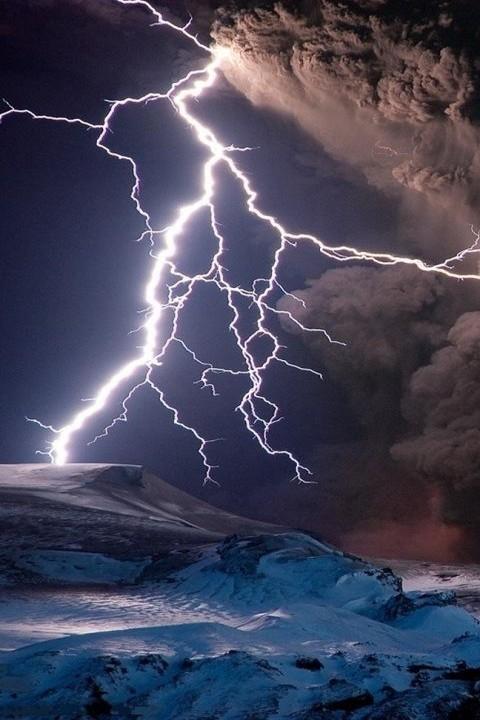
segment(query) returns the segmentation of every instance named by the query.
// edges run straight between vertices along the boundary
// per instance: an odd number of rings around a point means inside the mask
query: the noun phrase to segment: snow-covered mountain
[[[43,576],[78,582],[93,580],[108,582],[110,572],[114,581],[121,580],[122,566],[128,580],[136,573],[137,565],[130,565],[124,561],[140,559],[141,567],[147,557],[169,557],[172,550],[194,548],[203,543],[216,541],[231,533],[254,533],[267,531],[273,527],[224,512],[175,488],[137,466],[74,464],[61,467],[47,464],[0,465],[0,578],[35,582]],[[97,556],[94,563],[92,553],[99,553],[109,558],[104,561]],[[79,571],[86,563],[85,572]]]
[[[0,654],[0,717],[57,719],[96,718],[183,720],[361,720],[471,719],[480,717],[480,629],[476,620],[457,605],[449,592],[403,592],[401,580],[388,568],[383,569],[338,551],[310,535],[246,521],[199,502],[136,468],[108,466],[18,466],[1,468],[2,521],[3,587],[0,604],[0,635],[7,650]]]

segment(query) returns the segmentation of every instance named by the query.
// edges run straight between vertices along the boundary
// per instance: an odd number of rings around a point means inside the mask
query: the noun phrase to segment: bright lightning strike
[[[312,243],[323,256],[342,262],[356,260],[382,265],[409,264],[424,272],[433,272],[457,279],[480,279],[478,274],[456,272],[455,264],[470,255],[479,253],[479,234],[475,232],[473,244],[440,264],[429,265],[420,259],[366,251],[347,246],[328,246],[312,234],[289,232],[277,218],[264,212],[258,204],[258,195],[249,179],[234,159],[235,154],[250,149],[222,145],[210,127],[199,121],[190,109],[191,101],[196,100],[216,82],[227,50],[220,47],[209,48],[190,32],[190,23],[182,27],[168,21],[146,0],[111,0],[123,5],[140,6],[148,12],[156,25],[174,30],[207,54],[208,60],[202,69],[193,71],[172,84],[166,93],[150,93],[138,98],[128,97],[112,102],[101,124],[91,123],[83,119],[43,115],[10,106],[0,115],[0,122],[10,116],[26,115],[37,121],[48,121],[79,125],[98,133],[96,146],[112,158],[129,163],[133,178],[130,196],[146,227],[141,237],[148,237],[152,245],[152,267],[144,291],[147,309],[141,329],[145,340],[137,355],[116,370],[64,427],[57,428],[35,421],[55,436],[47,453],[54,464],[67,463],[73,438],[92,418],[103,410],[123,383],[131,381],[130,390],[122,402],[122,411],[92,442],[107,435],[116,424],[127,420],[129,402],[140,387],[150,387],[160,402],[172,415],[174,423],[191,434],[196,441],[204,469],[204,482],[213,481],[214,466],[209,460],[208,445],[217,440],[203,437],[196,429],[183,421],[177,408],[169,404],[163,391],[153,380],[154,368],[161,366],[169,348],[177,345],[190,355],[201,370],[199,384],[216,395],[215,377],[221,375],[244,376],[250,385],[236,409],[242,414],[247,429],[267,454],[286,458],[292,465],[295,480],[310,483],[311,472],[290,450],[272,447],[270,431],[281,419],[279,406],[264,394],[263,383],[266,370],[275,363],[322,377],[318,371],[289,362],[277,337],[269,328],[269,317],[285,316],[303,332],[322,333],[329,342],[335,342],[324,329],[306,327],[288,311],[278,309],[273,298],[275,289],[303,304],[302,300],[285,289],[278,280],[278,271],[285,250],[301,241]],[[162,230],[153,229],[149,214],[142,206],[140,194],[140,177],[135,159],[109,149],[108,142],[112,119],[124,106],[169,100],[182,120],[192,129],[197,141],[209,152],[204,164],[202,194],[191,203],[180,207],[172,223]],[[217,218],[215,170],[223,165],[239,184],[245,198],[245,209],[275,232],[277,244],[269,275],[255,280],[249,288],[229,284],[223,262],[225,243]],[[179,332],[179,321],[186,304],[198,284],[213,284],[224,296],[231,315],[229,327],[243,362],[241,370],[215,366],[189,348]],[[188,225],[202,210],[208,212],[212,232],[216,240],[216,248],[207,271],[202,274],[187,275],[179,271],[175,263],[175,256]],[[244,301],[248,300],[256,318],[254,330],[246,337],[240,330]],[[254,344],[259,339],[268,339],[272,349],[260,363],[254,357]],[[158,338],[162,321],[169,321],[171,329],[165,341]],[[162,250],[153,251],[156,235],[163,239]],[[166,290],[166,300],[162,302],[158,299],[161,290]]]

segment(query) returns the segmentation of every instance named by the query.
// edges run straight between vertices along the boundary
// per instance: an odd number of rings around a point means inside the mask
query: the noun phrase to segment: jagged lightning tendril
[[[25,115],[33,119],[77,125],[98,133],[96,146],[111,157],[129,164],[133,178],[130,196],[146,228],[139,239],[149,238],[153,263],[144,291],[146,306],[144,322],[139,329],[144,333],[144,342],[137,355],[116,370],[64,427],[56,428],[28,418],[51,432],[54,436],[47,454],[55,465],[67,463],[72,437],[104,408],[123,383],[130,382],[130,388],[122,403],[122,411],[92,442],[107,435],[116,424],[127,420],[129,401],[140,388],[149,388],[155,392],[160,402],[172,415],[174,423],[191,434],[197,442],[204,469],[204,482],[215,481],[212,474],[216,466],[211,464],[207,451],[209,444],[218,440],[203,437],[198,430],[181,419],[178,409],[169,403],[153,378],[154,369],[160,367],[170,347],[180,346],[201,369],[199,384],[216,396],[215,377],[220,376],[244,376],[250,385],[236,409],[243,417],[246,427],[267,454],[286,458],[293,466],[295,480],[311,483],[312,472],[289,450],[274,448],[269,437],[272,427],[282,419],[278,405],[263,393],[263,379],[266,371],[274,362],[321,377],[318,371],[289,361],[282,353],[285,349],[269,327],[269,317],[285,317],[303,332],[323,334],[328,342],[337,342],[324,329],[305,326],[289,311],[276,308],[274,297],[275,289],[305,307],[304,301],[284,288],[277,277],[284,250],[302,240],[311,243],[325,256],[340,262],[359,260],[387,266],[397,264],[411,265],[424,272],[433,272],[459,279],[480,279],[478,274],[457,272],[453,267],[469,255],[479,253],[479,234],[475,231],[472,245],[439,264],[429,265],[420,259],[360,250],[347,246],[329,246],[311,234],[289,232],[276,217],[261,210],[257,202],[257,194],[250,180],[234,159],[235,154],[253,149],[222,145],[212,130],[193,115],[189,108],[189,101],[198,99],[217,79],[227,48],[205,46],[190,30],[190,22],[181,27],[167,20],[146,0],[111,0],[119,5],[143,7],[154,20],[153,25],[170,28],[206,53],[209,59],[203,68],[191,71],[173,84],[166,93],[150,93],[138,98],[129,97],[111,102],[102,123],[96,124],[82,119],[37,114],[27,109],[17,109],[5,101],[7,109],[0,113],[0,122],[9,116]],[[135,158],[113,151],[108,144],[112,121],[118,110],[129,105],[140,105],[163,100],[170,101],[181,118],[193,131],[195,138],[209,152],[203,168],[203,187],[201,195],[191,203],[180,207],[172,224],[160,230],[154,228],[149,214],[141,204],[139,172]],[[229,284],[222,260],[226,243],[217,220],[215,201],[215,170],[221,164],[228,169],[243,191],[246,210],[274,231],[278,240],[269,276],[256,279],[249,288]],[[239,369],[217,367],[190,349],[179,332],[180,315],[198,284],[213,284],[224,294],[231,316],[229,326],[244,365]],[[209,267],[203,274],[185,275],[174,264],[179,243],[188,223],[202,211],[207,211],[217,245]],[[239,329],[245,300],[256,317],[254,329],[246,338]],[[261,363],[255,359],[254,346],[257,339],[268,339],[272,348]],[[171,329],[165,340],[158,339],[161,319],[169,320]],[[163,288],[167,299],[161,302],[158,297]],[[156,249],[158,238],[162,242],[160,251]]]

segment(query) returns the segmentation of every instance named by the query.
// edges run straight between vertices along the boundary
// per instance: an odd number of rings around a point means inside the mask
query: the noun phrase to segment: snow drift
[[[110,514],[116,518],[118,534],[121,516],[166,525],[165,545],[160,555],[160,534],[154,535],[150,549],[140,543],[136,554],[91,553],[89,572],[124,584],[116,606],[102,606],[103,632],[81,631],[0,654],[0,717],[68,720],[90,718],[186,720],[299,720],[475,718],[480,711],[480,629],[476,620],[456,605],[453,593],[404,592],[401,580],[389,568],[380,568],[344,553],[304,533],[264,527],[225,514],[147,478],[140,469],[116,468],[112,472],[86,466],[80,470],[41,470],[41,477],[25,467],[0,478],[3,498],[10,493],[18,504],[17,547],[26,522],[21,513],[45,517],[46,507],[50,507],[48,538],[66,540],[63,512],[88,511],[95,540],[104,538],[94,526]],[[52,572],[60,582],[74,584],[88,552],[85,548],[68,553],[63,545],[41,549],[43,559],[33,571],[41,584],[51,582]],[[135,601],[139,615],[148,607],[137,627],[122,621],[122,610]],[[48,601],[43,608],[58,624],[57,636],[62,634],[58,607]],[[78,615],[87,612],[80,585],[76,585]],[[171,610],[161,621],[154,611],[155,603]],[[184,555],[183,563],[166,562],[180,550]],[[128,563],[130,577],[118,572],[123,563]],[[36,607],[33,592],[24,607]],[[55,535],[57,521],[63,532]],[[60,513],[51,512],[50,502]]]

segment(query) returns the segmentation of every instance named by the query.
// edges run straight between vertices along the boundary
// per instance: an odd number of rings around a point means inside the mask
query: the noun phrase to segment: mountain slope
[[[59,467],[46,464],[31,465],[0,465],[0,573],[15,564],[19,551],[48,549],[102,553],[114,558],[127,559],[166,553],[173,547],[190,547],[220,539],[227,534],[265,532],[270,526],[241,518],[220,510],[173,487],[138,466],[75,464]]]

